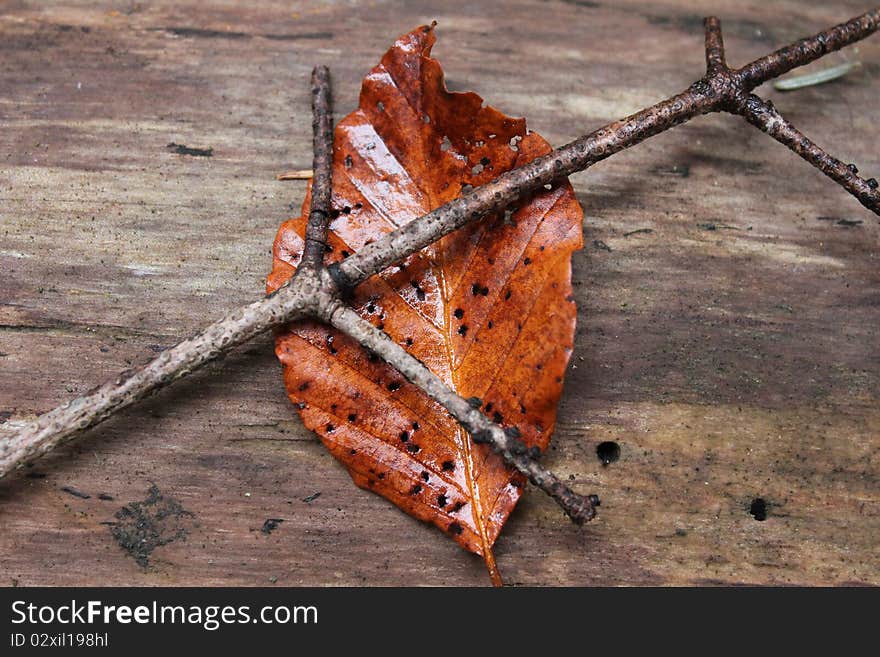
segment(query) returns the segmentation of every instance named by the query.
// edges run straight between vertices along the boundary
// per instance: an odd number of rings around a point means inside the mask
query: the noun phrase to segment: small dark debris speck
[[[183,508],[179,501],[162,493],[156,485],[152,484],[144,501],[130,503],[119,510],[115,515],[117,522],[110,525],[110,530],[119,545],[143,568],[148,567],[151,554],[157,548],[179,540],[185,540],[194,522],[194,514]]]
[[[321,496],[321,492],[319,491],[314,493],[313,493],[302,499],[302,501],[306,503],[310,503],[314,501],[320,497]]]
[[[633,235],[642,234],[650,234],[654,232],[652,228],[640,228],[635,230],[623,233],[623,237],[628,237]]]
[[[264,522],[260,530],[263,534],[269,535],[271,532],[279,527],[280,523],[284,522],[284,519],[280,518],[267,518]]]
[[[72,487],[66,486],[61,489],[65,493],[81,499],[90,499],[90,495]]]

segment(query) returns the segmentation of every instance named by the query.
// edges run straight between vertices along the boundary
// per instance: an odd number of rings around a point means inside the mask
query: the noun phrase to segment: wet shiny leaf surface
[[[517,209],[468,225],[359,286],[350,302],[361,315],[386,332],[465,397],[478,398],[483,411],[501,425],[518,428],[527,444],[546,449],[554,427],[557,405],[573,340],[576,311],[571,295],[570,257],[582,244],[582,212],[567,181],[562,180],[522,203]],[[348,469],[356,484],[384,496],[409,514],[436,525],[464,547],[491,560],[491,547],[522,492],[523,479],[483,446],[475,445],[439,405],[348,337],[322,325],[302,321],[277,336],[276,347],[288,393],[307,426],[319,434],[324,444]],[[475,94],[447,92],[440,64],[429,56],[435,37],[432,27],[421,27],[400,38],[364,80],[358,109],[341,121],[334,132],[333,210],[327,262],[339,261],[379,237],[479,185],[550,150],[544,139],[526,129],[525,120],[506,117]],[[284,222],[276,238],[268,289],[275,289],[291,276],[301,256],[309,199],[305,200],[302,217]]]

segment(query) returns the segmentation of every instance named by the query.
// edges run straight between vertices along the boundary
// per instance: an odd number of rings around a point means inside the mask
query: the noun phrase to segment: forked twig
[[[740,102],[745,102],[750,92],[764,82],[869,36],[880,27],[880,7],[860,16],[760,58],[735,71],[722,66],[707,74],[684,91],[630,116],[607,125],[521,167],[510,171],[377,240],[331,268],[334,278],[340,286],[349,287],[388,267],[472,221],[504,209],[525,195],[558,178],[582,171],[620,151],[702,114],[732,110]],[[852,182],[843,186],[869,209],[880,215],[880,192],[865,181],[861,184],[848,177]],[[711,17],[706,19],[710,32],[719,21]],[[715,47],[715,36],[708,37],[710,47]],[[718,47],[721,42],[719,25]]]
[[[608,157],[703,113],[720,112],[736,113],[793,150],[857,198],[867,208],[880,215],[880,195],[875,178],[863,179],[854,165],[848,165],[826,153],[780,116],[773,106],[751,93],[760,84],[866,37],[880,28],[880,8],[734,69],[727,66],[720,25],[716,18],[705,19],[707,74],[683,92],[578,139],[496,179],[386,235],[339,263],[325,268],[321,259],[329,214],[329,166],[332,150],[315,151],[314,180],[306,250],[300,267],[290,281],[264,299],[230,313],[193,338],[185,340],[142,367],[38,417],[32,423],[0,443],[0,477],[167,384],[191,372],[235,346],[264,331],[302,317],[319,317],[350,335],[382,357],[449,410],[478,442],[487,442],[510,463],[552,496],[576,522],[592,518],[597,498],[575,494],[530,458],[515,435],[505,432],[459,396],[386,335],[362,319],[341,300],[348,289],[472,221],[505,208],[552,180],[583,170]],[[324,107],[329,121],[329,86],[325,106],[321,90],[314,94],[316,114]],[[329,122],[315,119],[316,146],[329,129]],[[323,67],[313,73],[313,85],[329,84]]]

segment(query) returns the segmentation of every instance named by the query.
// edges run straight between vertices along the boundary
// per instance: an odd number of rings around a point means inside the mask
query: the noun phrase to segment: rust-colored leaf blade
[[[516,211],[470,225],[360,285],[351,301],[356,310],[412,353],[465,397],[479,397],[488,416],[505,426],[518,428],[527,444],[546,449],[553,430],[565,370],[572,348],[576,311],[571,295],[570,258],[582,242],[582,212],[567,181],[560,181],[522,204]],[[382,495],[413,516],[438,526],[466,548],[491,560],[491,548],[520,495],[523,479],[484,446],[475,445],[445,410],[349,338],[317,323],[301,322],[278,334],[276,346],[288,392],[305,423],[347,468],[356,484]],[[542,137],[527,131],[524,120],[506,117],[473,93],[448,93],[440,66],[429,54],[435,38],[432,27],[421,27],[400,38],[364,80],[358,109],[341,121],[335,131],[333,175],[333,218],[329,239],[328,261],[339,261],[384,234],[459,196],[466,185],[476,186],[550,151]],[[272,291],[291,276],[301,257],[309,199],[305,199],[302,216],[283,223],[274,242],[274,267],[267,283]]]

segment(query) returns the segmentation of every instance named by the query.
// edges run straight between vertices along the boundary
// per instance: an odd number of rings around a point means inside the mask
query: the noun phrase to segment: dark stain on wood
[[[260,530],[264,534],[269,535],[283,523],[285,519],[279,518],[267,518],[264,522]]]
[[[149,567],[150,557],[156,548],[178,541],[185,540],[191,529],[194,514],[184,509],[180,502],[172,497],[162,494],[157,486],[152,484],[144,501],[130,503],[119,510],[115,515],[117,522],[111,526],[110,532],[121,548],[143,568]]]
[[[213,157],[213,148],[197,148],[171,142],[167,146],[168,150],[177,154],[198,157]]]

